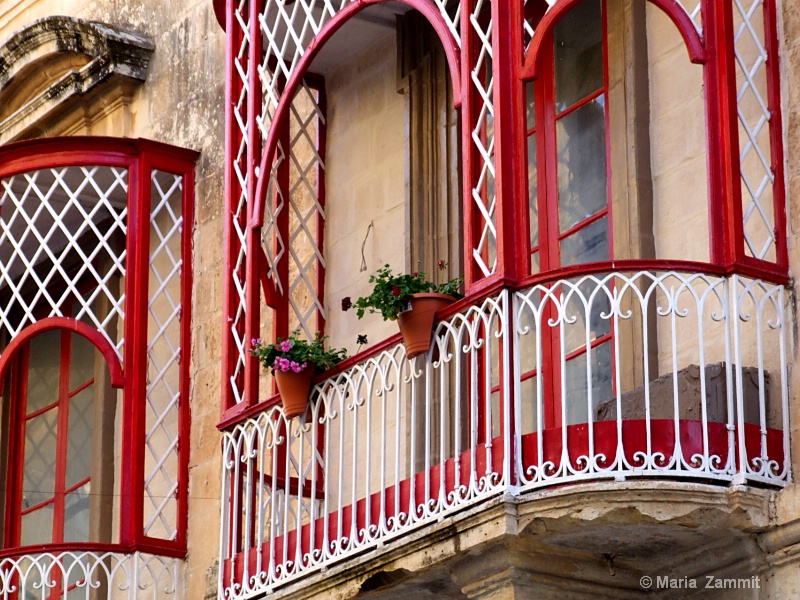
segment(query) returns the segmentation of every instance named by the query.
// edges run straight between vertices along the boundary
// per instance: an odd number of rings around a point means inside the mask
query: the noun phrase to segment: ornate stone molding
[[[17,32],[0,47],[0,143],[42,134],[53,129],[58,120],[80,105],[87,108],[98,103],[105,107],[117,105],[119,97],[129,96],[133,88],[145,80],[154,45],[151,40],[141,35],[102,23],[61,16],[43,18]]]

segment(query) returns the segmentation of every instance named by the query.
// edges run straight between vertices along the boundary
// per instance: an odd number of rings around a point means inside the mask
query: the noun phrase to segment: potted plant
[[[325,350],[324,345],[325,337],[318,332],[314,340],[310,342],[299,338],[299,332],[295,331],[285,340],[279,338],[276,343],[266,344],[260,339],[253,339],[251,352],[265,368],[270,368],[275,378],[286,418],[289,419],[306,413],[311,382],[315,373],[321,373],[330,369],[347,357],[345,349]]]
[[[380,313],[385,320],[397,320],[408,357],[412,358],[427,351],[429,347],[435,319],[436,312],[455,301],[462,295],[458,291],[463,283],[463,278],[459,277],[439,284],[429,281],[423,271],[410,274],[394,274],[388,264],[369,277],[369,282],[374,284],[372,292],[369,296],[359,298],[353,303],[349,297],[342,300],[342,309],[347,310],[354,307],[360,320],[368,310],[371,313]],[[440,260],[438,266],[440,271],[444,271],[447,267],[446,261]]]

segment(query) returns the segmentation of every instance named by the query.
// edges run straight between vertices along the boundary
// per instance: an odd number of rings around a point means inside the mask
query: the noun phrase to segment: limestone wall
[[[191,360],[191,417],[188,552],[184,598],[202,598],[206,596],[208,582],[215,588],[215,576],[210,570],[216,561],[220,502],[220,439],[215,426],[219,419],[220,385],[220,344],[222,264],[224,120],[224,33],[216,22],[211,2],[207,0],[168,1],[146,0],[131,2],[120,0],[14,0],[0,3],[0,42],[43,16],[62,15],[103,22],[133,30],[152,39],[155,45],[146,82],[113,106],[93,106],[91,111],[41,134],[100,135],[148,138],[200,151],[196,175],[194,242],[194,276],[192,348],[184,353],[185,360]]]
[[[397,93],[396,76],[396,49],[394,32],[387,28],[384,35],[329,73],[326,78],[328,94],[328,161],[326,175],[327,204],[326,241],[325,253],[328,258],[326,274],[326,295],[328,307],[327,331],[334,347],[345,347],[354,354],[356,334],[368,332],[372,344],[397,332],[395,323],[383,321],[380,315],[367,315],[360,322],[353,311],[344,313],[340,310],[340,299],[345,296],[356,298],[370,293],[369,275],[388,262],[396,272],[406,271],[405,161],[403,96]],[[362,271],[362,244],[366,270]]]

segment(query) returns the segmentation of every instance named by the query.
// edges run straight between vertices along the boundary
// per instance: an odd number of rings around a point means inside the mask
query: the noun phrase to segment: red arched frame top
[[[109,368],[112,387],[123,388],[125,381],[123,369],[115,350],[108,340],[99,331],[84,323],[71,318],[63,317],[51,317],[40,320],[24,329],[12,339],[0,356],[0,381],[3,380],[6,370],[11,361],[23,346],[35,336],[46,331],[56,329],[78,334],[85,338],[97,348],[104,357]]]
[[[281,123],[288,117],[291,103],[314,58],[329,39],[353,16],[372,5],[384,3],[389,0],[357,0],[340,11],[324,25],[320,31],[310,42],[283,90],[269,132],[260,164],[259,172],[265,175],[259,178],[255,192],[255,201],[253,210],[250,214],[250,228],[257,229],[263,225],[265,196],[268,185],[269,166],[274,155]],[[462,100],[461,63],[460,50],[441,14],[434,4],[426,0],[395,0],[417,10],[429,21],[442,43],[450,71],[453,90],[454,106],[460,107]]]
[[[643,0],[654,4],[663,10],[675,24],[685,42],[691,63],[702,64],[707,63],[708,55],[704,42],[691,19],[684,9],[677,0]],[[541,46],[547,33],[552,29],[565,14],[585,0],[559,0],[544,16],[535,29],[534,34],[528,46],[524,63],[521,72],[521,78],[527,80],[536,78],[537,60]]]

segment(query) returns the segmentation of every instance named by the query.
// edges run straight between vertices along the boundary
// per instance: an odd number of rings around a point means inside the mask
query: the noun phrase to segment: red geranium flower
[[[352,302],[351,297],[348,296],[341,299],[341,305],[342,311],[347,311],[353,306]]]
[[[394,285],[392,289],[392,294],[397,297],[399,297],[400,296],[402,292],[400,286],[396,285]]]

